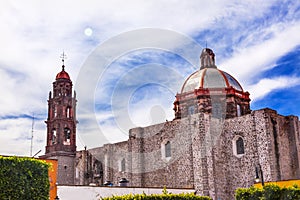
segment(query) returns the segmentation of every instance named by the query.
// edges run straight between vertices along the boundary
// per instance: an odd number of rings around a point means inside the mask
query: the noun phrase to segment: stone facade
[[[79,152],[82,154],[87,153],[91,155],[95,161],[102,163],[104,180],[110,180],[115,186],[122,177],[128,179],[130,186],[141,187],[161,187],[165,186],[169,188],[194,188],[198,194],[211,196],[215,199],[233,199],[235,189],[239,187],[248,187],[254,184],[255,172],[255,167],[260,164],[264,173],[265,181],[274,181],[300,178],[299,170],[299,122],[296,116],[282,116],[277,114],[275,110],[261,109],[242,116],[223,120],[212,118],[209,114],[198,113],[182,119],[142,128],[131,128],[128,141],[112,144],[108,144],[101,147]],[[235,145],[236,137],[242,137],[244,145],[244,153],[237,155]],[[168,140],[171,145],[171,157],[163,157],[164,145]],[[79,171],[83,170],[80,166],[87,161],[78,157],[77,167]],[[120,170],[121,159],[125,159],[125,169]],[[78,184],[83,182],[78,179]]]

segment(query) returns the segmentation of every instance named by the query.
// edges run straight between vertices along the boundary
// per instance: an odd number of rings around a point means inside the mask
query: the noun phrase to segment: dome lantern
[[[210,68],[217,68],[215,64],[215,56],[214,52],[210,49],[208,48],[204,48],[202,51],[201,56],[200,54],[201,68],[199,69]]]

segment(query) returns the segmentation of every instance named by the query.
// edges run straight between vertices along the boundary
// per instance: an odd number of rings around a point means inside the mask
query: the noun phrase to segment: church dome
[[[196,89],[201,89],[199,88],[208,89],[214,89],[231,88],[231,87],[237,90],[238,91],[243,92],[243,90],[241,86],[236,79],[229,74],[221,70],[219,70],[215,64],[215,56],[214,52],[210,49],[208,48],[204,48],[200,56],[201,64],[201,68],[197,71],[190,75],[184,83],[181,90],[181,93],[192,92]]]
[[[250,103],[249,92],[245,92],[237,80],[229,74],[217,68],[215,64],[215,54],[210,48],[204,48],[200,56],[200,61],[201,65],[200,69],[190,75],[185,81],[181,89],[181,92],[177,94],[174,103],[175,119],[180,119],[196,113],[204,113],[211,114],[213,117],[218,118],[222,117],[229,118],[238,117],[242,115],[248,114],[251,112],[250,107]]]
[[[66,79],[70,80],[70,77],[68,73],[64,70],[64,66],[62,66],[62,71],[57,74],[56,76],[56,80],[61,79]]]
[[[237,80],[229,74],[223,71],[216,68],[210,68],[206,67],[195,72],[188,77],[184,83],[181,90],[181,93],[191,92],[195,90],[195,89],[204,88],[209,88],[207,89],[216,88],[228,88],[232,87],[237,90],[242,92],[243,90],[241,86]]]

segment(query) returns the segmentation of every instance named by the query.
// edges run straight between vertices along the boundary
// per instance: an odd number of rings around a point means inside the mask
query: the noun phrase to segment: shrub
[[[263,194],[263,193],[262,189],[257,188],[253,187],[249,187],[251,188],[240,188],[236,190],[236,200],[260,200]]]
[[[282,200],[293,200],[297,199],[299,200],[300,198],[300,189],[298,185],[294,185],[294,186],[286,188],[282,188],[282,192],[281,196]]]
[[[49,165],[44,161],[39,160],[31,158],[9,157],[4,157],[0,156],[0,200],[19,199],[38,200],[49,199],[49,186],[48,169]]]
[[[281,188],[277,185],[271,184],[269,185],[265,185],[263,188],[264,192],[263,190],[263,195],[265,199],[280,200],[281,194]]]
[[[291,187],[284,187],[282,188],[277,185],[273,184],[267,184],[269,185],[265,185],[262,189],[253,187],[247,188],[239,188],[236,190],[236,194],[235,196],[236,200],[300,200],[300,188],[296,185],[295,185]]]
[[[196,195],[193,193],[188,193],[174,194],[168,193],[166,189],[164,187],[163,194],[156,194],[146,195],[145,193],[141,194],[137,194],[133,195],[134,194],[129,194],[121,196],[115,196],[111,197],[101,198],[103,200],[175,200],[173,199],[180,200],[211,200],[211,198],[206,196],[200,196]]]

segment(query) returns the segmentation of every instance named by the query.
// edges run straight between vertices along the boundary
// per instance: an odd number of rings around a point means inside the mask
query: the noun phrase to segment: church
[[[264,182],[296,179],[300,179],[300,152],[299,119],[295,116],[283,116],[268,108],[257,110],[250,110],[250,94],[246,92],[234,77],[218,68],[215,63],[215,54],[210,48],[203,48],[200,57],[200,69],[190,75],[184,82],[180,91],[176,96],[174,102],[174,120],[145,127],[137,127],[130,130],[128,140],[112,144],[106,144],[100,147],[76,151],[76,95],[69,75],[62,65],[62,71],[57,74],[53,86],[53,91],[49,93],[48,106],[46,153],[41,158],[58,159],[58,185],[65,185],[126,185],[132,187],[160,187],[190,189],[194,189],[197,194],[209,196],[216,200],[234,199],[234,192],[237,187],[249,187],[255,183],[255,177]]]

